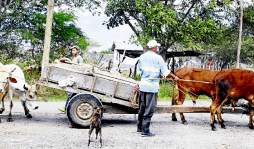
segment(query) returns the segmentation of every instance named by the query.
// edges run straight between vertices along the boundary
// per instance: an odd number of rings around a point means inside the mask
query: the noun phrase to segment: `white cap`
[[[148,48],[160,47],[162,45],[159,43],[155,40],[150,40],[147,44]]]

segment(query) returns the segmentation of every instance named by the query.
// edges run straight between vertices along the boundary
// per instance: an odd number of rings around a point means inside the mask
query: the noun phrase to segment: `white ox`
[[[32,118],[32,116],[29,112],[29,109],[27,108],[27,104],[33,108],[34,109],[38,109],[38,106],[34,104],[32,104],[32,102],[37,100],[37,94],[36,87],[35,85],[31,85],[31,86],[26,83],[24,74],[21,68],[18,66],[14,64],[10,64],[8,65],[4,65],[0,66],[1,69],[9,73],[10,73],[11,78],[15,78],[17,83],[9,81],[9,86],[7,89],[8,95],[10,102],[10,113],[8,119],[8,121],[12,121],[12,119],[11,110],[13,106],[12,99],[13,101],[13,96],[17,96],[21,102],[25,112],[26,117],[28,118]],[[0,112],[3,112],[4,110],[4,102],[2,99],[2,110],[0,110]]]
[[[10,73],[5,70],[4,68],[0,67],[0,98],[2,102],[2,108],[0,108],[0,114],[5,110],[4,105],[4,100],[10,89],[10,85],[11,81],[13,83],[17,83],[17,80],[15,78],[11,78]],[[9,116],[10,118],[11,116],[11,111],[10,109]],[[10,105],[12,106],[12,102]],[[1,123],[1,118],[0,121]]]

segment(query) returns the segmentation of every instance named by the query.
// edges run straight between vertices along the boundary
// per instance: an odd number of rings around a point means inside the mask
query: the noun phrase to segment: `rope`
[[[214,84],[211,82],[204,81],[192,80],[188,80],[180,79],[176,81],[189,82],[201,83],[208,84]]]
[[[198,96],[198,95],[190,91],[188,91],[188,89],[186,87],[181,86],[180,84],[177,84],[177,82],[175,80],[172,80],[172,82],[176,83],[178,86],[182,87],[184,90],[179,89],[179,87],[176,89],[184,94],[187,95],[187,94],[191,94],[195,96]],[[176,84],[170,83],[174,85]],[[185,90],[185,91],[184,91]]]
[[[22,77],[16,76],[18,75],[12,76],[13,74],[12,73],[17,69],[15,68],[9,72],[5,70],[0,70],[0,72],[3,72],[8,73],[9,77],[13,77],[13,78],[22,80],[26,82],[24,78]],[[7,81],[0,81],[0,83],[7,83]]]
[[[176,79],[174,78],[174,79],[169,79],[169,78],[162,78],[163,80],[170,80],[170,81],[194,82],[194,83],[215,84],[211,82],[208,82],[208,81],[199,81],[199,80],[187,80],[187,79],[182,79],[177,77]],[[152,78],[153,79],[153,78]],[[160,79],[161,79],[161,78]]]
[[[180,88],[179,87],[176,89],[186,95],[189,94],[191,94],[197,97],[200,96],[196,94],[191,91],[187,91],[189,90],[187,88],[182,86],[178,83],[177,82],[177,81],[188,82],[202,83],[207,84],[214,84],[211,82],[204,81],[194,80],[190,80],[182,79],[175,75],[171,73],[170,74],[173,78],[174,79],[162,78],[149,78],[152,80],[159,80],[157,79],[162,80],[169,80],[173,82],[182,88],[185,90],[178,89]],[[175,85],[173,83],[171,84]]]
[[[149,78],[149,80],[164,80],[175,81],[190,82],[200,83],[209,84],[214,84],[211,82],[204,81],[194,80],[190,80],[182,79],[178,77],[173,79],[163,78]]]
[[[185,87],[181,86],[177,83],[177,81],[190,82],[201,83],[210,84],[214,84],[211,82],[202,81],[194,80],[188,80],[180,79],[180,78],[176,76],[178,79],[174,79],[173,81],[173,79],[163,78],[149,78],[149,80],[160,80],[164,81],[167,80],[171,81],[175,83],[186,90],[186,91],[184,91],[178,88],[177,90],[178,90],[185,94],[185,95],[188,94],[184,92],[187,92],[195,96],[199,96],[198,95],[190,91],[187,91],[187,90]]]

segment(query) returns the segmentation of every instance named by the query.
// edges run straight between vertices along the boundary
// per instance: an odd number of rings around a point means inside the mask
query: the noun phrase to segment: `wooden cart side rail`
[[[50,67],[48,73],[49,75],[47,81],[42,81],[45,82],[53,82],[57,84],[61,81],[62,81],[68,78],[73,79],[74,83],[73,87],[75,90],[75,87],[80,89],[83,90],[89,91],[101,94],[115,98],[120,98],[118,99],[129,101],[129,95],[130,97],[132,91],[135,84],[124,81],[122,81],[115,79],[94,74],[87,75],[89,74],[85,73],[77,73],[73,71],[67,69],[55,67]]]
[[[96,70],[92,71],[92,69],[88,67],[87,69],[90,71],[81,72],[83,71],[79,70],[68,67],[70,65],[64,64],[58,65],[52,64],[48,67],[51,68],[49,67],[54,67],[67,70],[68,71],[85,75],[89,75],[103,78],[110,80],[115,81],[122,83],[124,83],[132,85],[137,84],[137,81],[134,80],[129,78],[126,78],[122,76],[115,76],[114,74],[104,71]],[[82,67],[81,65],[80,67]],[[61,66],[62,65],[64,66]],[[84,68],[85,70],[85,67]]]
[[[85,93],[94,95],[94,96],[99,98],[102,101],[100,102],[108,103],[117,104],[128,107],[132,108],[136,108],[136,107],[132,105],[130,101],[123,100],[111,97],[108,97],[108,96],[97,93],[92,92],[77,88],[78,89],[74,89],[70,87],[63,88],[59,87],[56,83],[50,82],[37,82],[37,85],[44,86],[57,89],[75,93]]]
[[[84,71],[86,72],[79,70],[68,67],[69,65],[64,64],[58,65],[51,64],[50,67],[54,67],[67,70],[68,71],[69,71],[81,74],[95,76],[107,79],[114,81],[117,81],[121,83],[131,84],[132,85],[137,83],[138,82],[134,80],[129,78],[126,78],[122,76],[116,76],[113,74],[109,72],[105,71],[95,70],[93,72],[91,68],[87,68],[88,70],[89,71]],[[82,67],[82,66],[83,65],[79,66]],[[73,67],[75,67],[74,65]],[[64,66],[61,66],[62,65]],[[85,67],[84,68],[85,70]]]
[[[113,98],[119,99],[120,98],[115,96],[116,94],[117,88],[119,83],[117,82],[116,81],[116,86],[114,88],[113,93],[112,95],[108,95],[103,93],[101,93],[94,91],[95,84],[97,77],[94,77],[93,80],[92,85],[90,89],[88,88],[82,88],[75,85],[71,88],[74,88],[72,89],[69,87],[68,87],[69,89],[67,90],[58,86],[58,88],[57,89],[69,91],[69,90],[74,90],[69,92],[77,93],[79,92],[75,90],[79,89],[81,91],[86,91],[90,93],[93,92],[91,93],[101,94],[99,95],[109,96]],[[44,82],[49,82],[56,85],[58,84],[58,82],[54,80],[48,79],[50,80]],[[41,83],[37,83],[38,85],[43,84],[43,86],[49,86],[47,87],[51,86],[47,84],[49,83],[45,83],[39,82]],[[119,100],[129,101],[130,99],[131,98],[125,99],[126,98],[122,98]],[[53,88],[55,88],[54,86]]]
[[[138,83],[137,81],[123,78],[119,78],[111,76],[107,76],[107,75],[101,73],[95,72],[94,75],[97,76],[107,79],[109,79],[115,81],[124,83],[134,85]]]

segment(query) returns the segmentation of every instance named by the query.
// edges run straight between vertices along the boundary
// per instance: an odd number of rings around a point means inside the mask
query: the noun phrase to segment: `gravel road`
[[[219,128],[214,132],[210,130],[209,121],[209,114],[186,114],[186,118],[189,124],[185,125],[181,124],[180,121],[172,123],[170,114],[155,114],[152,120],[151,129],[156,135],[156,136],[148,138],[142,136],[136,132],[136,121],[134,115],[114,115],[104,114],[102,133],[103,137],[103,148],[108,149],[190,149],[254,149],[254,131],[247,128],[248,117],[240,114],[223,114],[223,116],[227,129],[223,129]],[[14,122],[6,122],[6,117],[7,113],[1,114],[2,122],[0,125],[0,149],[82,149],[87,149],[88,133],[88,129],[81,129],[69,128],[69,123],[66,115],[59,112],[57,109],[64,107],[64,102],[39,102],[40,109],[32,111],[33,119],[25,119],[20,102],[14,102]],[[91,142],[90,149],[99,148],[99,142],[97,141]],[[199,101],[200,104],[207,104],[209,103]],[[95,138],[93,135],[93,141]]]

